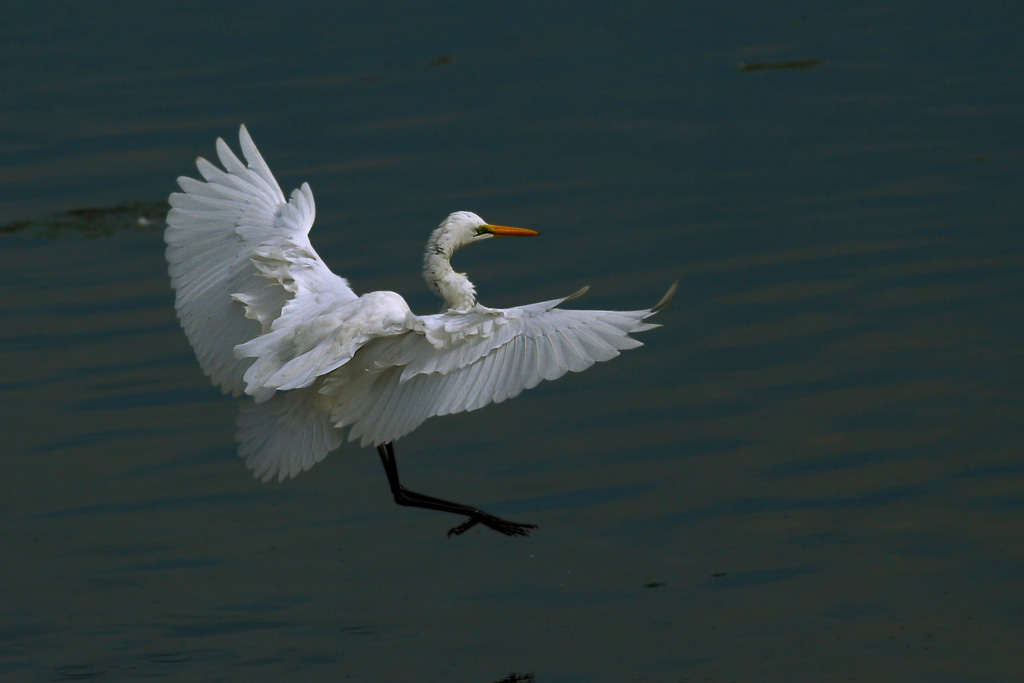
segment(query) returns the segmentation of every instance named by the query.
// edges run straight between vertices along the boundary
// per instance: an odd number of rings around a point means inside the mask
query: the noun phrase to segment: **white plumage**
[[[346,280],[329,271],[307,238],[315,216],[314,196],[306,183],[287,200],[243,125],[239,140],[246,164],[239,160],[221,138],[216,142],[223,171],[200,157],[196,165],[205,182],[186,177],[177,180],[183,192],[171,194],[165,239],[178,316],[204,371],[226,392],[255,399],[243,404],[239,421],[240,452],[258,477],[284,479],[312,466],[342,442],[342,429],[348,428],[348,439],[381,446],[406,435],[429,417],[471,410],[518,395],[523,390],[617,356],[620,351],[641,345],[628,334],[657,327],[644,321],[669,302],[676,284],[654,308],[635,311],[564,310],[556,307],[586,290],[565,298],[507,309],[492,309],[477,304],[472,282],[449,266],[452,252],[467,244],[496,236],[538,234],[527,230],[488,225],[472,212],[453,212],[431,236],[424,262],[424,277],[445,302],[444,313],[417,317],[398,293],[381,291],[356,296]]]

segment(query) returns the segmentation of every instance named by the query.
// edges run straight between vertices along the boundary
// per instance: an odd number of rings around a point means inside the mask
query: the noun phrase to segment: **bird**
[[[220,137],[215,145],[221,168],[201,157],[195,163],[202,179],[178,177],[179,192],[171,193],[165,231],[166,255],[177,315],[204,373],[226,393],[243,397],[237,422],[238,451],[258,479],[282,481],[307,470],[348,439],[376,447],[397,504],[457,514],[467,519],[447,533],[456,536],[479,524],[509,536],[527,536],[536,525],[505,520],[475,507],[417,493],[402,485],[393,443],[431,417],[475,410],[513,397],[543,381],[580,371],[642,344],[629,335],[657,327],[646,319],[668,306],[679,283],[675,282],[653,308],[631,311],[573,310],[559,307],[586,292],[588,287],[562,298],[505,309],[486,307],[478,302],[474,284],[451,266],[451,256],[459,248],[494,238],[536,236],[538,231],[487,223],[475,213],[460,210],[449,215],[430,235],[423,261],[423,278],[444,303],[437,314],[415,315],[401,295],[385,290],[356,295],[346,279],[332,272],[311,245],[308,234],[315,219],[314,195],[306,182],[286,198],[243,123],[238,132],[244,163]]]

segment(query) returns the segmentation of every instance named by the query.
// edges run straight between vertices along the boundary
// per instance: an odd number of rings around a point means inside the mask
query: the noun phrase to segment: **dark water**
[[[176,3],[159,11],[144,3],[43,3],[6,11],[0,35],[0,353],[0,422],[6,443],[0,507],[0,677],[16,680],[276,680],[627,681],[1006,681],[1024,669],[1023,264],[1021,10],[952,3],[854,5],[668,3],[519,4]],[[430,421],[397,446],[407,484],[541,526],[528,540],[482,532],[446,539],[451,518],[393,506],[375,452],[348,446],[284,486],[254,482],[234,454],[234,403],[207,385],[177,324],[162,257],[162,200],[218,135],[231,139],[245,121],[286,190],[308,179],[317,197],[316,247],[360,291],[394,288],[424,313],[437,307],[419,279],[420,250],[430,229],[453,209],[543,231],[540,240],[487,243],[457,256],[491,306],[550,299],[591,283],[581,307],[649,307],[677,277],[681,291],[642,349],[483,411]]]

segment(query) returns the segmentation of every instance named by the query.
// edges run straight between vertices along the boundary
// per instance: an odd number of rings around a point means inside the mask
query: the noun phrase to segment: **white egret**
[[[316,214],[310,186],[304,182],[287,200],[243,124],[239,141],[246,163],[242,163],[221,138],[215,143],[224,171],[200,157],[196,162],[203,181],[183,176],[177,180],[183,192],[171,194],[166,233],[167,256],[178,316],[204,372],[226,393],[253,397],[242,404],[238,425],[239,452],[258,478],[283,480],[309,468],[342,443],[344,427],[350,439],[377,446],[396,503],[465,515],[468,519],[448,533],[459,534],[479,523],[509,535],[526,535],[534,525],[506,521],[473,507],[426,496],[406,489],[399,480],[393,442],[433,416],[472,410],[510,398],[539,383],[617,356],[620,351],[641,345],[628,334],[657,327],[644,321],[670,302],[676,283],[654,308],[635,311],[564,310],[556,307],[586,291],[586,287],[569,297],[507,309],[480,306],[470,279],[452,269],[449,259],[458,248],[493,237],[537,235],[533,230],[490,225],[472,212],[456,212],[446,218],[429,238],[423,272],[428,285],[444,299],[443,313],[416,316],[397,292],[379,291],[356,296],[346,280],[330,271],[307,239]]]

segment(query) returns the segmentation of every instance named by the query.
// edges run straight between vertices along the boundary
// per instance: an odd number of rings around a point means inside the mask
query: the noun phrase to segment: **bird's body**
[[[480,522],[506,533],[525,533],[530,526],[506,522],[478,510],[406,491],[399,484],[392,443],[430,417],[475,409],[516,396],[521,390],[613,357],[622,350],[641,345],[628,334],[656,327],[644,320],[668,303],[676,285],[656,307],[633,312],[557,309],[569,297],[504,310],[479,306],[472,282],[449,265],[453,252],[462,246],[496,236],[535,235],[533,231],[489,225],[472,212],[454,212],[432,233],[424,259],[424,278],[445,302],[441,314],[417,316],[397,292],[379,291],[357,296],[346,281],[329,270],[307,239],[316,212],[308,183],[293,192],[288,202],[243,125],[239,139],[247,164],[243,164],[220,138],[216,144],[223,171],[201,158],[196,164],[205,181],[179,177],[182,193],[172,194],[165,240],[179,318],[204,371],[226,392],[254,398],[243,403],[238,423],[240,451],[258,478],[282,480],[310,467],[342,443],[345,428],[350,439],[377,446],[398,502],[465,514],[470,518],[456,533]]]

